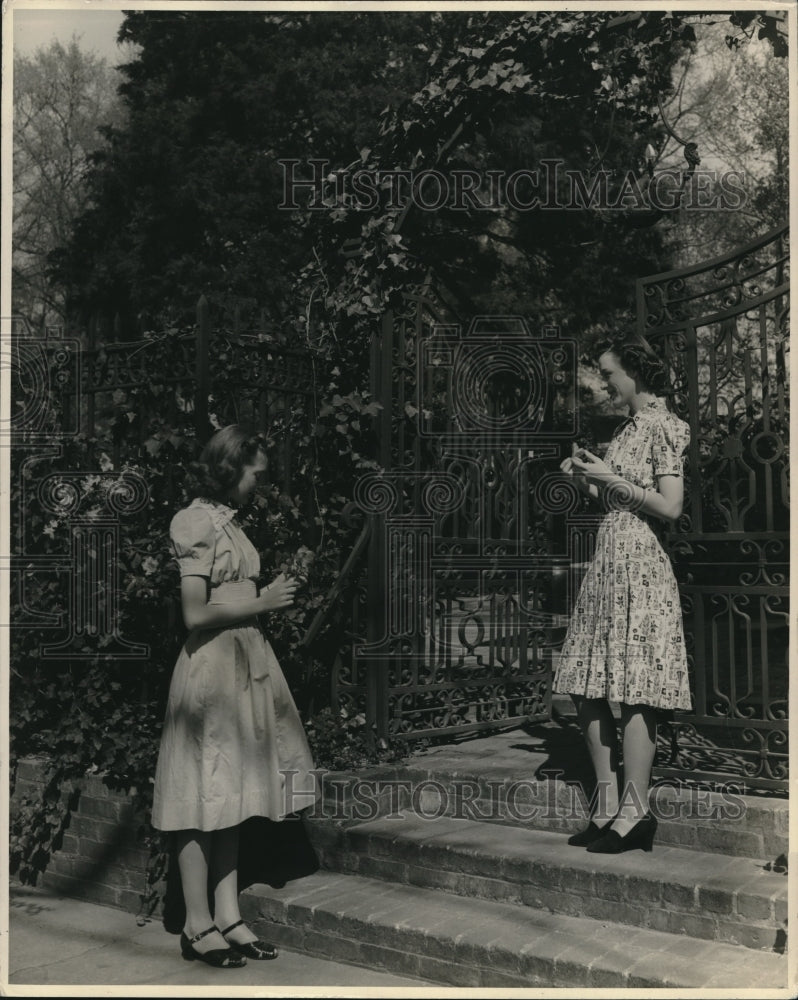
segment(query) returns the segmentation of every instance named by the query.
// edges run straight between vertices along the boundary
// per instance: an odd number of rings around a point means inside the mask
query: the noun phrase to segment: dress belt
[[[226,581],[211,589],[209,604],[230,604],[255,598],[258,592],[257,584],[252,578],[235,581]],[[251,681],[260,682],[269,676],[272,662],[277,662],[269,642],[265,639],[262,645],[262,655],[252,656],[239,662],[240,668],[246,670]],[[230,629],[254,627],[260,631],[257,616],[254,615],[226,628]],[[265,728],[266,720],[261,720],[260,724]]]
[[[257,583],[251,579],[223,582],[216,586],[211,588],[209,603],[214,604],[228,604],[251,599],[257,597]]]

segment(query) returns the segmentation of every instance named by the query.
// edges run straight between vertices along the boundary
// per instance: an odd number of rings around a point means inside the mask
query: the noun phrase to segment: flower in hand
[[[310,549],[305,546],[301,546],[289,562],[285,572],[286,576],[296,581],[298,585],[304,585],[307,581],[309,574],[311,565],[316,555]]]
[[[282,572],[266,587],[262,593],[267,602],[267,610],[279,610],[290,607],[293,603],[298,584],[294,579],[288,578]]]

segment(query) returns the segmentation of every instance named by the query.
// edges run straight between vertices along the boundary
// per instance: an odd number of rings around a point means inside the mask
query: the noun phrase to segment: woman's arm
[[[658,486],[657,490],[645,489],[630,482],[619,475],[615,475],[605,481],[604,491],[611,502],[612,490],[617,488],[620,507],[654,516],[669,523],[675,522],[682,514],[684,490],[681,476],[665,475],[658,477]]]
[[[208,593],[207,576],[187,575],[181,578],[181,599],[183,618],[188,630],[216,628],[234,624],[263,613],[289,607],[293,602],[298,583],[293,580],[286,579],[281,573],[259,596],[251,599],[228,604],[208,604]]]
[[[583,475],[590,486],[604,494],[610,507],[641,512],[671,523],[678,519],[683,510],[684,486],[682,477],[675,475],[662,475],[657,478],[657,490],[645,489],[630,482],[614,472],[600,459],[585,449],[581,449],[570,459],[575,475]]]

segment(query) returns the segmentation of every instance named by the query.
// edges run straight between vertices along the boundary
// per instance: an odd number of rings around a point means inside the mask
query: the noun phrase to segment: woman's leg
[[[623,772],[624,778],[620,814],[612,826],[622,837],[647,813],[651,774],[656,750],[656,710],[650,706],[621,704],[623,735]]]
[[[190,829],[176,832],[176,847],[186,909],[186,919],[183,931],[189,939],[215,924],[209,909],[208,896],[209,855],[212,833]],[[197,952],[205,953],[211,950],[227,948],[227,944],[219,933],[215,932],[207,935],[193,945]]]
[[[215,922],[219,930],[224,930],[241,919],[239,907],[238,874],[239,827],[235,826],[214,832],[211,843],[210,872],[210,883],[213,891]],[[256,937],[246,925],[241,925],[228,935],[228,939],[239,944],[256,941]]]
[[[583,733],[596,776],[596,802],[592,818],[600,826],[612,819],[618,811],[619,805],[618,776],[618,754],[616,724],[608,702],[604,699],[588,698],[582,696],[572,695],[577,709],[578,722]]]

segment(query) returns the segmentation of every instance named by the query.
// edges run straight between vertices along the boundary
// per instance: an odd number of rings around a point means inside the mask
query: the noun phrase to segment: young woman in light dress
[[[643,338],[620,337],[607,346],[599,356],[600,372],[614,405],[628,407],[628,417],[614,433],[603,461],[582,447],[562,462],[561,469],[607,510],[597,532],[595,554],[582,583],[554,675],[554,691],[571,694],[597,778],[594,811],[587,828],[569,839],[569,843],[600,853],[616,853],[636,847],[651,850],[657,821],[647,807],[655,751],[658,712],[691,708],[689,682],[679,595],[671,564],[657,537],[656,525],[670,525],[681,515],[684,498],[683,457],[690,439],[689,425],[669,412],[661,395],[666,385],[666,369]],[[619,753],[616,724],[609,702],[620,703],[624,781],[619,784]]]
[[[238,897],[239,824],[253,815],[278,820],[313,803],[312,757],[292,696],[272,649],[259,627],[257,615],[284,610],[293,604],[297,583],[281,574],[259,593],[260,557],[237,521],[236,508],[248,500],[268,467],[263,440],[235,424],[218,431],[206,445],[197,468],[196,499],[173,517],[170,528],[172,547],[180,569],[183,618],[189,633],[174,668],[156,772],[152,822],[156,829],[173,832],[187,913],[180,946],[185,958],[224,968],[241,967],[248,958],[263,960],[277,957],[277,949],[257,938],[240,917]]]

